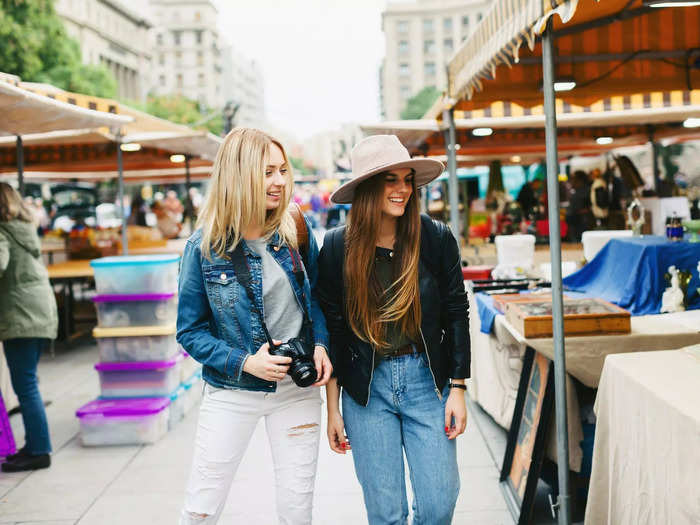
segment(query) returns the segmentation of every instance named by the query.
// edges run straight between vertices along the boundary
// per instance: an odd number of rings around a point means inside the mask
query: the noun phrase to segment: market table
[[[597,420],[592,472],[585,521],[587,525],[624,525],[651,524],[696,525],[700,519],[700,493],[698,486],[700,467],[700,345],[692,349],[611,355],[606,358],[595,404]]]
[[[61,294],[63,298],[64,330],[66,339],[73,333],[73,310],[74,300],[73,285],[77,282],[91,281],[94,277],[94,272],[91,266],[89,259],[77,259],[49,265],[46,267],[51,285],[62,284]]]
[[[674,265],[680,270],[688,270],[693,273],[688,289],[691,295],[700,285],[697,267],[700,257],[700,243],[692,243],[684,241],[673,242],[659,236],[639,236],[637,237],[613,238],[603,247],[591,261],[578,271],[563,279],[564,290],[573,290],[614,303],[627,310],[633,315],[656,314],[660,312],[662,295],[668,284],[664,278],[669,266]],[[700,308],[700,296],[696,295],[690,302],[688,310]]]

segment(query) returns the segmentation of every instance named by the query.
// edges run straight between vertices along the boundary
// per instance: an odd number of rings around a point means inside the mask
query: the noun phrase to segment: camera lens
[[[302,387],[307,387],[316,382],[317,372],[314,365],[309,362],[300,361],[294,363],[288,372],[297,386]]]

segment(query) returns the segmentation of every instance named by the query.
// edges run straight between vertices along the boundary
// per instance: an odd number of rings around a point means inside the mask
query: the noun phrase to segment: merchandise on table
[[[133,328],[129,327],[106,328],[98,327],[93,330],[93,336],[96,340],[100,351],[100,361],[105,362],[144,361],[167,361],[178,354],[179,348],[175,337],[176,329],[174,325],[142,327]]]
[[[516,265],[526,269],[533,266],[535,247],[535,236],[529,234],[521,235],[515,234],[513,235],[499,235],[495,236],[495,242],[497,254],[498,265]]]
[[[177,280],[179,255],[165,255],[119,256],[101,258],[91,261],[90,265],[94,268],[94,274],[97,294],[162,294],[173,293],[177,291]]]
[[[177,296],[173,293],[163,294],[110,295],[98,295],[93,298],[96,306],[99,326],[104,328],[119,327],[163,326],[175,324],[177,317]]]
[[[481,280],[490,279],[493,268],[492,266],[479,265],[477,266],[470,266],[462,267],[462,275],[464,280]]]
[[[97,363],[95,367],[100,376],[101,398],[167,397],[180,385],[180,367],[184,356],[179,354],[167,361]]]
[[[159,398],[128,399],[108,400],[94,400],[80,408],[76,414],[80,421],[80,438],[83,446],[122,445],[129,445],[154,443],[167,433],[168,427],[169,408],[170,398]]]

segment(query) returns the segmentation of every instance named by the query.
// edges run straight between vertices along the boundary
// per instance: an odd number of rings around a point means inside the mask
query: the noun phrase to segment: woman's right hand
[[[328,419],[327,430],[330,448],[335,452],[341,454],[346,454],[347,451],[351,450],[350,444],[345,434],[344,423],[341,413],[336,411],[328,414]]]
[[[257,352],[246,359],[243,367],[243,371],[264,380],[277,382],[283,379],[287,373],[290,364],[292,360],[290,357],[270,355],[269,350],[269,343],[265,342]],[[275,345],[281,344],[281,341],[272,340]]]

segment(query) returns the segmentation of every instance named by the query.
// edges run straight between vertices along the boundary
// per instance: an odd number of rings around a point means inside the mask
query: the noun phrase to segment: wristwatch
[[[466,391],[467,389],[466,385],[464,384],[454,383],[450,380],[449,384],[449,388],[457,388]]]

